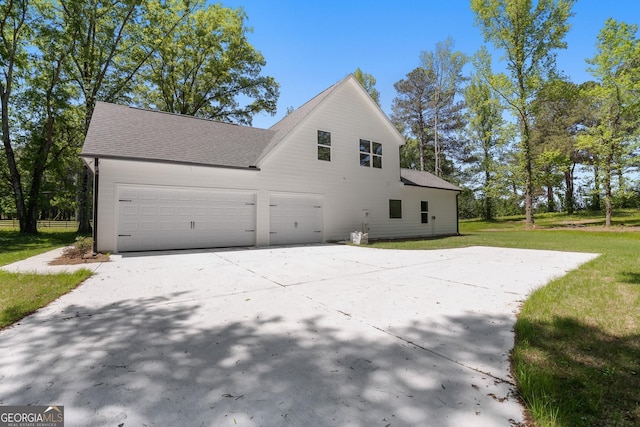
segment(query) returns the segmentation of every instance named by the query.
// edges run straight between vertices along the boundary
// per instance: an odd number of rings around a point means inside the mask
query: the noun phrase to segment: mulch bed
[[[86,254],[79,256],[77,254],[69,253],[65,252],[59,257],[50,262],[49,261],[49,265],[73,265],[91,263],[97,263],[106,262],[110,261],[109,255],[99,253],[95,256],[90,252]]]

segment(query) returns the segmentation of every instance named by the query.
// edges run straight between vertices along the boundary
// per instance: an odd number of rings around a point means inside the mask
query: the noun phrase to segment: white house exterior
[[[353,231],[368,230],[370,239],[449,235],[458,233],[457,198],[458,188],[428,173],[399,169],[399,148],[405,140],[353,76],[348,76],[287,116],[269,129],[260,129],[104,103],[97,103],[81,155],[94,172],[96,179],[96,250],[115,252],[170,249],[294,244],[346,240]]]

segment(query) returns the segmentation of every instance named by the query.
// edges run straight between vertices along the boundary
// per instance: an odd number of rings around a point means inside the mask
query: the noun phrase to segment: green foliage
[[[376,80],[374,76],[370,74],[364,72],[358,67],[353,74],[356,79],[360,82],[367,92],[376,103],[376,104],[380,105],[380,95],[379,91],[375,88]]]
[[[272,78],[259,75],[265,59],[247,42],[244,12],[202,2],[179,1],[75,0],[14,0],[0,4],[0,109],[2,113],[1,133],[3,146],[0,160],[0,216],[18,216],[21,232],[33,233],[37,231],[37,221],[41,216],[69,219],[79,212],[81,232],[90,233],[90,172],[78,157],[96,101],[131,102],[134,96],[155,90],[158,80],[167,81],[181,82],[177,97],[191,106],[188,113],[249,124],[253,115],[261,111],[274,112],[279,88]],[[164,59],[172,69],[170,76],[159,76],[150,71],[165,67]],[[240,107],[237,97],[254,99],[248,105]]]
[[[606,216],[607,224],[611,223],[614,193],[612,178],[616,173],[622,176],[628,167],[636,163],[633,154],[637,147],[640,124],[640,99],[637,94],[640,89],[640,40],[636,38],[638,26],[618,22],[609,18],[598,35],[597,54],[587,61],[591,66],[589,70],[596,79],[595,83],[586,87],[585,91],[590,99],[594,117],[587,130],[578,140],[579,146],[592,154],[594,164],[603,172],[598,176],[604,188]],[[622,186],[621,191],[627,190]]]
[[[493,219],[497,213],[497,204],[499,199],[509,198],[512,194],[506,180],[504,159],[512,134],[511,127],[504,121],[503,114],[505,108],[500,99],[482,76],[490,74],[490,58],[484,47],[476,56],[474,62],[477,70],[481,70],[472,76],[464,92],[465,102],[467,106],[466,119],[467,123],[466,132],[467,143],[465,149],[464,163],[467,186],[472,186],[474,192],[479,198],[476,213],[480,212],[482,217],[486,220]]]
[[[148,51],[155,50],[142,69],[135,95],[138,102],[144,106],[170,112],[250,125],[253,115],[262,112],[275,114],[280,89],[274,78],[261,75],[261,69],[266,63],[264,57],[248,41],[246,35],[250,30],[243,24],[247,17],[242,9],[230,9],[218,4],[207,4],[196,2],[191,13],[187,14],[176,24],[175,19],[179,12],[188,8],[190,1],[176,0],[168,3],[171,13],[159,6],[150,7],[150,17],[152,24],[149,28],[146,43]],[[240,103],[247,100],[251,100],[245,106]]]
[[[71,257],[84,257],[87,253],[91,251],[93,247],[93,239],[89,237],[83,236],[78,236],[72,246],[65,248],[64,253]]]

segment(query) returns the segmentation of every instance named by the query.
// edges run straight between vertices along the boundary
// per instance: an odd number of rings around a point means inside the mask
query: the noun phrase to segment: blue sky
[[[280,95],[277,115],[262,114],[254,117],[253,126],[267,128],[285,115],[288,107],[296,108],[359,67],[377,79],[376,87],[381,94],[381,107],[387,114],[391,114],[391,103],[396,94],[393,85],[418,65],[420,52],[434,50],[437,42],[445,40],[450,35],[454,40],[456,49],[470,55],[476,52],[484,42],[481,32],[474,24],[474,16],[467,1],[463,0],[297,0],[222,0],[223,5],[229,7],[242,7],[248,16],[247,25],[254,29],[248,40],[265,56],[267,63],[263,73],[274,77],[280,85]],[[573,10],[575,15],[570,22],[572,27],[566,38],[568,49],[558,52],[558,67],[576,83],[590,79],[585,59],[594,56],[596,37],[608,17],[634,24],[640,24],[640,0],[578,0]]]

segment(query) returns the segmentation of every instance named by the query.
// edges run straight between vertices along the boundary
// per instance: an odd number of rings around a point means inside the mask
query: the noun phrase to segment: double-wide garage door
[[[133,251],[240,246],[255,246],[256,236],[256,218],[255,193],[243,192],[220,191],[208,189],[191,189],[160,187],[127,187],[118,187],[117,198],[118,223],[117,228],[117,248],[119,252]]]

